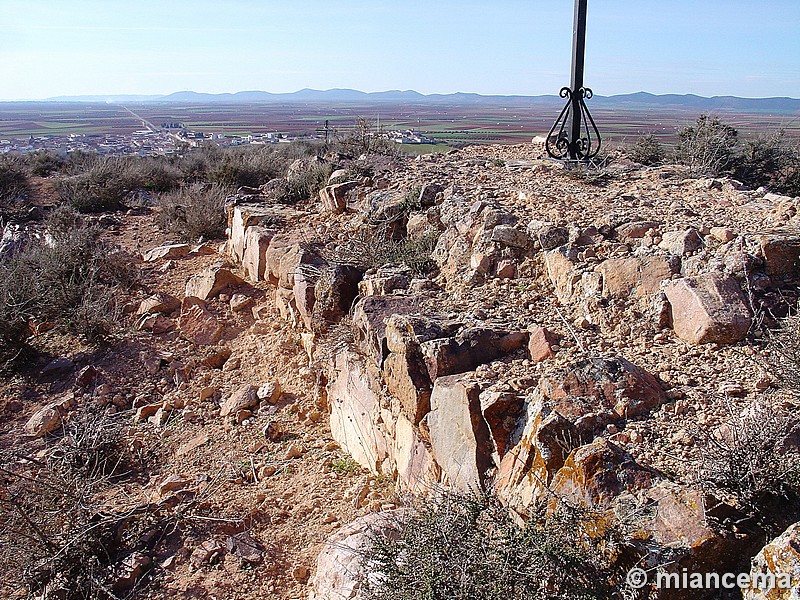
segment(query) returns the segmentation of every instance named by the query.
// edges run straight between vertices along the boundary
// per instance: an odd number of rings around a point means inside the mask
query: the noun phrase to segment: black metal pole
[[[581,139],[582,114],[581,107],[582,90],[584,83],[585,46],[587,7],[587,0],[575,0],[572,55],[571,95],[572,109],[571,113],[572,119],[569,152],[570,159],[577,160],[580,156],[579,140]]]
[[[588,0],[575,0],[574,9],[571,85],[561,89],[560,96],[566,99],[565,105],[549,132],[545,144],[548,155],[559,160],[587,161],[597,156],[601,143],[600,133],[584,101],[592,97],[592,90],[584,85],[585,42],[587,19],[587,8]]]

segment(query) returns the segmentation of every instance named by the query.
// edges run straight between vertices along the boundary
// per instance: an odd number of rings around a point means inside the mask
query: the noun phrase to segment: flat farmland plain
[[[60,136],[72,134],[129,134],[144,127],[127,109],[156,125],[179,122],[192,131],[230,135],[277,133],[293,136],[321,134],[327,120],[333,134],[342,134],[352,129],[358,118],[366,119],[385,130],[415,130],[444,144],[487,143],[523,143],[538,135],[546,135],[562,107],[562,99],[537,99],[529,104],[519,102],[475,105],[435,103],[313,103],[207,104],[139,103],[118,104],[65,102],[0,102],[0,138],[5,139],[32,136]],[[617,143],[631,142],[644,133],[654,133],[667,143],[674,142],[679,129],[693,122],[700,112],[695,109],[680,107],[593,107],[589,100],[589,107],[604,139]],[[800,137],[800,114],[771,114],[752,112],[716,111],[722,120],[735,126],[744,136],[784,129],[789,135]]]

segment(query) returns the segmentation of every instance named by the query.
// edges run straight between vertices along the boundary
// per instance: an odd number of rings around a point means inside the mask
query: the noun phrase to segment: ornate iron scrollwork
[[[569,87],[565,87],[560,90],[559,96],[568,100],[548,134],[546,141],[546,150],[550,156],[557,159],[590,160],[598,154],[602,142],[599,131],[584,101],[594,95],[590,88],[580,87],[575,94]],[[572,126],[574,119],[579,119],[579,128]],[[580,133],[572,139],[575,132]]]

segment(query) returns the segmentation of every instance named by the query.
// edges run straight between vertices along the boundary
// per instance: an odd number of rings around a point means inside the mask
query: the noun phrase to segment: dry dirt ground
[[[123,328],[99,348],[50,331],[33,340],[42,354],[21,373],[0,381],[0,446],[31,458],[44,456],[59,436],[29,439],[19,433],[35,410],[73,389],[76,373],[89,364],[98,370],[97,382],[75,397],[75,405],[122,412],[131,423],[138,407],[165,402],[155,422],[147,419],[132,425],[125,438],[143,465],[136,473],[104,488],[97,502],[110,508],[155,505],[170,516],[171,528],[152,539],[156,560],[145,598],[285,599],[304,598],[320,545],[334,530],[364,513],[400,502],[390,482],[367,474],[340,451],[330,435],[323,378],[302,347],[299,336],[282,322],[274,305],[274,288],[267,283],[245,284],[237,291],[251,297],[257,310],[232,311],[227,294],[209,301],[208,308],[227,328],[217,347],[196,347],[174,331],[158,334],[137,330],[135,311],[142,299],[159,291],[182,299],[187,278],[220,259],[220,254],[199,254],[177,259],[135,263],[138,279],[127,300]],[[556,305],[545,270],[535,261],[521,265],[515,280],[494,279],[481,286],[459,286],[440,278],[437,282],[447,291],[450,312],[486,318],[487,313],[524,328],[536,323],[560,332],[565,340],[550,369],[570,362],[585,347],[620,355],[661,378],[672,401],[642,421],[629,423],[624,436],[615,438],[638,460],[668,473],[681,473],[696,453],[691,428],[723,422],[731,408],[712,399],[722,394],[735,403],[764,389],[766,374],[759,345],[689,347],[669,330],[660,330],[640,319],[620,301],[618,322],[609,327],[580,329],[576,310]],[[630,171],[598,186],[569,177],[530,146],[470,148],[457,154],[412,160],[389,176],[391,186],[403,189],[434,180],[456,188],[469,200],[497,200],[519,216],[587,227],[633,214],[639,219],[657,218],[675,228],[726,226],[739,233],[796,224],[796,214],[753,203],[754,195],[673,176],[668,168]],[[170,241],[155,225],[153,214],[134,211],[119,215],[105,237],[131,256]],[[276,381],[284,392],[276,405],[266,405],[240,425],[220,416],[220,402],[245,384],[259,385]],[[498,386],[533,385],[542,367],[514,355],[481,368],[483,377],[502,379]],[[254,555],[242,549],[224,550],[233,536],[244,532],[258,545]],[[351,218],[345,215],[333,221],[311,218],[308,225],[322,236]],[[75,364],[48,376],[46,366],[56,358],[68,358]],[[8,598],[25,595],[15,581],[6,581],[4,593]],[[48,182],[38,182],[43,204],[47,204]],[[505,160],[505,167],[491,165],[494,160]]]

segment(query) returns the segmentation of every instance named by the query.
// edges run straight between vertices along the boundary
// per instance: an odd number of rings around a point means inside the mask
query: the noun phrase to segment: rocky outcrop
[[[749,600],[794,600],[797,596],[797,582],[800,575],[800,523],[796,523],[790,527],[779,536],[767,544],[753,559],[750,574],[751,581],[749,588],[744,591],[744,599]]]
[[[716,274],[707,274],[694,277],[689,277],[670,282],[664,290],[671,309],[671,321],[676,334],[682,339],[693,344],[715,343],[728,344],[739,342],[747,333],[751,324],[751,316],[740,287],[734,279]]]
[[[362,597],[362,579],[365,573],[365,551],[371,539],[377,536],[387,539],[397,539],[403,520],[411,513],[406,509],[368,514],[343,527],[327,540],[317,559],[316,573],[311,583],[312,589],[308,600],[357,600]]]

